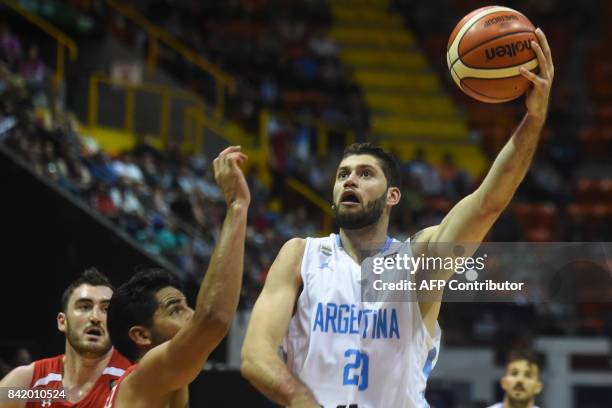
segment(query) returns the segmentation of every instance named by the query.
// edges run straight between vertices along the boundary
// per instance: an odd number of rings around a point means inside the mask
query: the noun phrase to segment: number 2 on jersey
[[[367,354],[356,349],[347,349],[344,355],[351,360],[354,355],[354,361],[348,363],[344,366],[343,375],[343,385],[352,385],[357,386],[359,391],[365,391],[368,387],[368,378],[369,358]]]

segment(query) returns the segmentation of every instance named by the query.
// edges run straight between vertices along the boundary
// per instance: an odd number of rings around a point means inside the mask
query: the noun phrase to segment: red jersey
[[[108,396],[103,408],[115,408],[115,403],[117,396],[119,387],[124,379],[139,365],[135,364],[127,368],[122,376],[116,382],[112,388],[112,390]]]
[[[51,401],[47,400],[28,402],[24,408],[64,408],[68,407],[77,408],[98,408],[102,407],[108,396],[115,381],[123,375],[125,371],[131,364],[125,357],[115,350],[113,350],[110,360],[101,375],[87,395],[80,401],[76,403],[72,403],[67,401]],[[54,389],[63,387],[63,364],[64,354],[49,358],[35,361],[34,366],[34,372],[30,386],[32,388],[43,387],[47,389]]]

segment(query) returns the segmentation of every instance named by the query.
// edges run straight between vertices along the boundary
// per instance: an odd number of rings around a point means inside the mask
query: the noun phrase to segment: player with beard
[[[67,392],[65,401],[58,400],[26,401],[5,401],[0,403],[0,407],[7,408],[69,407],[88,408],[100,408],[110,392],[112,382],[118,379],[130,364],[128,360],[112,348],[107,330],[106,319],[107,308],[114,290],[108,279],[94,268],[87,270],[63,292],[61,303],[62,311],[58,313],[57,320],[58,329],[66,335],[65,354],[36,361],[28,365],[15,368],[0,382],[0,387],[38,388],[53,389],[62,388]]]
[[[500,381],[501,386],[505,393],[503,402],[497,403],[488,408],[539,408],[534,405],[536,396],[540,393],[543,387],[539,377],[540,371],[538,362],[534,354],[529,351],[512,351],[509,356],[505,374]]]
[[[367,143],[351,145],[346,149],[337,170],[333,190],[333,206],[339,233],[321,238],[292,239],[283,246],[269,271],[263,290],[254,307],[242,350],[241,372],[250,382],[269,398],[280,404],[294,408],[301,407],[350,408],[428,407],[425,394],[427,379],[437,360],[441,333],[437,321],[444,289],[420,290],[421,282],[447,280],[453,275],[453,270],[415,271],[417,302],[365,302],[361,298],[362,264],[375,250],[380,258],[402,251],[413,257],[437,257],[455,256],[449,249],[460,243],[472,243],[461,256],[470,257],[513,196],[530,165],[545,121],[553,75],[553,67],[550,49],[542,31],[535,31],[540,45],[533,41],[532,47],[538,58],[539,74],[521,70],[522,75],[533,83],[526,97],[527,112],[515,132],[499,154],[481,185],[455,205],[439,224],[423,229],[404,245],[395,245],[387,235],[391,210],[399,203],[401,182],[397,163],[388,153]],[[277,353],[281,344],[285,362]]]
[[[237,145],[224,150],[213,162],[215,179],[223,194],[227,204],[227,210],[224,222],[197,297],[195,311],[188,306],[180,285],[172,274],[162,270],[142,271],[133,276],[129,281],[117,289],[110,302],[108,319],[111,339],[116,348],[134,363],[117,382],[104,406],[118,408],[185,408],[189,403],[188,386],[201,371],[209,355],[225,336],[230,326],[237,307],[241,288],[248,207],[250,203],[250,193],[245,179],[239,167],[247,158]]]

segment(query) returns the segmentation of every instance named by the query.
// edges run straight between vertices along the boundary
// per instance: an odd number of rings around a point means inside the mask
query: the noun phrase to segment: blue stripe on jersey
[[[437,350],[434,346],[428,353],[427,358],[425,364],[423,368],[423,373],[425,377],[426,381],[429,376],[433,368],[433,362],[437,354]]]

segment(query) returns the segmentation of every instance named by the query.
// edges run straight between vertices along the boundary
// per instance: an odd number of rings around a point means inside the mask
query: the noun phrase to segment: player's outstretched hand
[[[545,35],[539,27],[535,32],[539,42],[532,41],[531,45],[537,57],[539,64],[539,73],[535,74],[524,68],[520,67],[520,73],[534,84],[527,92],[526,103],[529,115],[539,120],[545,121],[548,108],[548,102],[551,88],[554,76],[554,67],[550,48]]]
[[[221,152],[213,161],[214,175],[215,181],[219,186],[224,196],[228,206],[236,205],[249,206],[251,197],[248,186],[245,178],[239,166],[249,158],[241,150],[240,146],[230,146]]]

